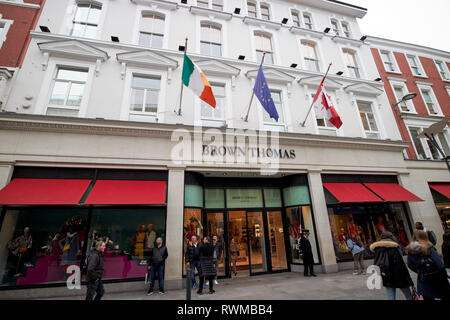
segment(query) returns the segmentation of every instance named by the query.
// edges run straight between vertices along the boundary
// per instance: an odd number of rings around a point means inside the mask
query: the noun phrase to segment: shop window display
[[[407,226],[406,218],[402,204],[398,203],[393,204],[369,205],[362,206],[350,205],[335,206],[328,208],[329,218],[336,258],[338,262],[347,261],[352,261],[352,255],[346,243],[347,239],[351,237],[357,239],[365,246],[364,259],[373,259],[373,254],[368,247],[373,243],[380,240],[382,231],[391,231],[402,248],[408,245],[410,236]]]
[[[195,235],[199,238],[198,241],[203,237],[203,226],[201,222],[202,220],[202,210],[200,209],[184,208],[183,239],[183,275],[185,275],[185,265],[184,261],[187,246],[192,236]]]
[[[92,249],[96,241],[101,240],[106,242],[106,248],[104,254],[104,265],[105,269],[103,279],[109,279],[139,278],[145,276],[146,270],[146,261],[152,248],[154,247],[156,238],[161,236],[165,242],[165,209],[135,208],[132,209],[94,209],[92,219],[88,242],[88,248]]]
[[[319,259],[316,242],[316,237],[312,214],[310,206],[298,206],[294,207],[286,208],[287,214],[287,218],[289,226],[289,239],[290,247],[292,258],[292,263],[303,263],[303,261],[300,257],[297,249],[297,245],[301,235],[302,231],[306,229],[310,231],[309,241],[310,241],[312,248],[314,260],[314,263],[319,263]]]
[[[71,265],[80,265],[86,232],[87,210],[83,209],[62,209],[28,208],[26,209],[8,210],[5,215],[2,226],[0,242],[0,282],[2,286],[10,286],[33,285],[66,281],[66,270]]]

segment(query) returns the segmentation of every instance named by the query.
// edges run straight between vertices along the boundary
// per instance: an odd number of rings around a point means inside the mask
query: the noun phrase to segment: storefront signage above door
[[[230,147],[230,146],[203,145],[202,148],[204,156],[224,156],[228,155],[233,156],[239,156],[246,157],[247,155],[251,157],[262,158],[270,158],[291,159],[296,159],[296,154],[294,149],[287,149],[279,148],[281,149],[269,148],[262,148],[250,147],[246,148],[235,146]]]

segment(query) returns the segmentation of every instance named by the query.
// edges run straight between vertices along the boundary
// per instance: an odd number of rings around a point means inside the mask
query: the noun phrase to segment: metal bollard
[[[191,270],[190,266],[186,266],[186,300],[191,300],[191,285],[192,279],[191,274]]]

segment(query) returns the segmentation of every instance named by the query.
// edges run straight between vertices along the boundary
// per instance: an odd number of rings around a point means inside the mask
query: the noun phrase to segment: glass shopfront
[[[302,265],[303,261],[299,257],[296,245],[302,230],[309,229],[311,234],[309,239],[312,245],[315,262],[320,264],[316,233],[310,203],[309,191],[306,182],[306,177],[301,177],[302,185],[290,185],[284,181],[278,180],[276,184],[265,181],[240,181],[236,179],[231,183],[224,181],[207,181],[204,187],[197,181],[197,185],[186,184],[185,189],[184,234],[185,250],[189,239],[192,235],[203,236],[217,236],[222,245],[223,251],[219,265],[219,276],[232,276],[235,264],[237,275],[251,275],[289,270],[291,263]],[[236,246],[238,251],[237,255],[230,255],[231,246]],[[244,184],[248,188],[241,188]],[[185,266],[183,261],[183,275]]]

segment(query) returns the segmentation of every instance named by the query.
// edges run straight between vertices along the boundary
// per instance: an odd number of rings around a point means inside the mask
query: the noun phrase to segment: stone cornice
[[[135,3],[140,5],[155,6],[158,8],[161,8],[170,10],[174,10],[178,9],[178,3],[169,1],[153,0],[131,0],[132,3]]]
[[[145,137],[144,136],[170,139],[173,132],[178,129],[182,129],[194,134],[194,126],[189,125],[169,124],[148,123],[125,121],[77,118],[38,115],[28,114],[6,113],[0,113],[0,130],[5,130],[36,131],[58,133],[68,133],[105,135],[122,136]],[[329,136],[299,133],[279,133],[280,145],[287,144],[294,146],[301,146],[324,147],[344,149],[381,150],[396,152],[400,152],[405,148],[409,146],[408,142],[399,141]],[[254,135],[249,133],[235,135],[248,137]],[[227,129],[218,129],[225,134]]]
[[[191,6],[189,11],[193,14],[200,15],[207,17],[212,20],[215,18],[218,19],[227,20],[231,20],[233,16],[231,13],[205,8],[195,6]]]

